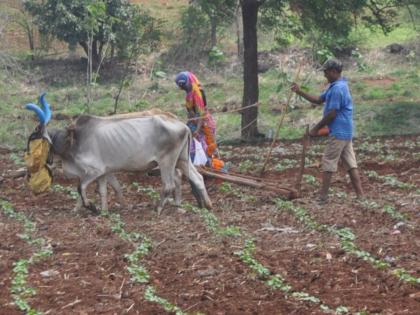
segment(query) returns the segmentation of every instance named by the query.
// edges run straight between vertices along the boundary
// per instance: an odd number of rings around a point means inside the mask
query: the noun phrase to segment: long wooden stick
[[[305,134],[302,141],[302,151],[300,167],[298,176],[296,180],[296,188],[298,196],[299,198],[301,195],[301,185],[305,167],[306,150],[309,143],[309,125],[307,125],[306,128]]]
[[[265,170],[266,166],[268,162],[271,157],[272,152],[275,142],[279,136],[281,127],[282,127],[283,121],[286,115],[288,107],[289,107],[290,101],[292,97],[292,91],[290,88],[286,104],[283,106],[282,110],[282,114],[275,134],[274,135],[270,148],[260,173],[260,176],[262,176]],[[297,82],[298,81],[302,66],[302,60],[300,63],[293,82]]]

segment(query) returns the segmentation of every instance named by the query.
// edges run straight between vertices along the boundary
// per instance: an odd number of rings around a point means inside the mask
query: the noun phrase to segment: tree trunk
[[[239,60],[242,60],[243,58],[243,46],[241,32],[241,26],[242,22],[241,17],[241,9],[240,2],[239,0],[235,11],[235,24],[237,39],[237,55]]]
[[[244,87],[242,108],[244,107],[258,103],[259,96],[258,75],[257,37],[257,26],[258,10],[259,4],[257,0],[242,0],[241,3],[243,22],[244,62]],[[258,111],[258,107],[250,107],[242,111],[241,130],[241,137],[246,140],[250,140],[259,136],[257,125]]]
[[[212,16],[210,17],[211,31],[211,46],[212,48],[216,46],[217,46],[217,22],[216,17]]]
[[[100,53],[98,52],[98,48],[97,41],[95,40],[93,40],[91,47],[91,51],[92,65],[95,70],[98,65],[99,65],[100,59]],[[88,43],[84,41],[80,41],[79,44],[83,49],[87,57],[89,58],[89,45]]]
[[[29,46],[31,53],[31,60],[34,60],[35,56],[34,55],[35,50],[34,39],[34,32],[29,23],[26,23],[26,31],[28,38]]]
[[[84,41],[80,41],[79,44],[83,49],[87,57],[89,54],[89,52],[88,43]]]
[[[100,62],[100,55],[99,51],[98,42],[97,40],[93,39],[92,52],[92,68],[96,70]]]

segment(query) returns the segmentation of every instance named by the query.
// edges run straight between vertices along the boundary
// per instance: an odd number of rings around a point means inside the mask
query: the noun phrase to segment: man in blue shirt
[[[326,61],[322,67],[325,76],[329,83],[329,87],[317,97],[303,92],[298,85],[294,83],[291,87],[292,91],[309,101],[316,104],[320,104],[325,103],[322,120],[311,129],[309,135],[312,136],[317,136],[322,128],[327,126],[329,131],[329,136],[327,145],[325,149],[322,161],[323,176],[321,188],[319,194],[319,202],[324,205],[328,200],[328,193],[333,173],[337,171],[337,166],[340,159],[343,161],[345,167],[348,172],[354,189],[358,198],[363,198],[363,192],[352,143],[353,133],[353,108],[352,99],[346,79],[341,76],[342,69],[342,65],[338,60],[331,59]]]

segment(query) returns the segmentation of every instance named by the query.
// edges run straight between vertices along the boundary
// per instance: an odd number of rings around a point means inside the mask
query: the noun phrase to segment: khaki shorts
[[[325,172],[336,172],[340,158],[343,162],[346,172],[354,168],[357,168],[357,164],[352,144],[352,140],[339,140],[332,136],[330,136],[327,143],[322,160],[322,170]]]

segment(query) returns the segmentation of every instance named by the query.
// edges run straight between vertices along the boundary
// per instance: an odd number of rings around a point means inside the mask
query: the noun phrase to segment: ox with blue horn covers
[[[42,108],[34,104],[27,104],[26,108],[35,112],[40,122],[35,131],[30,137],[28,143],[28,169],[32,178],[41,167],[47,167],[46,149],[61,158],[64,174],[69,177],[75,177],[79,179],[78,191],[80,196],[78,206],[83,206],[93,211],[97,211],[96,206],[87,199],[86,190],[89,184],[95,181],[99,184],[99,190],[102,210],[107,210],[107,181],[121,197],[121,187],[114,175],[115,172],[126,171],[142,171],[146,172],[159,166],[162,182],[161,197],[157,207],[158,215],[169,198],[173,193],[177,207],[181,202],[181,183],[183,174],[189,181],[194,195],[201,207],[211,208],[212,204],[206,190],[202,175],[194,168],[189,156],[189,145],[191,138],[191,133],[187,126],[173,115],[157,109],[135,113],[117,115],[110,117],[101,117],[90,115],[81,115],[71,126],[61,129],[47,129],[47,125],[51,117],[51,111],[43,93],[39,99]],[[42,150],[41,158],[36,158],[37,163],[34,163],[35,157],[31,149],[32,142],[39,139],[46,145]],[[32,189],[42,190],[30,184]]]
[[[49,105],[45,100],[46,93],[43,93],[39,98],[39,103],[41,103],[42,109],[35,104],[31,103],[27,104],[24,108],[35,112],[39,119],[40,123],[35,130],[30,136],[27,143],[27,147],[24,159],[27,167],[27,176],[28,184],[32,191],[37,194],[47,191],[51,186],[53,178],[51,169],[52,159],[52,154],[50,154],[50,148],[51,142],[45,128],[51,118],[51,113]]]

